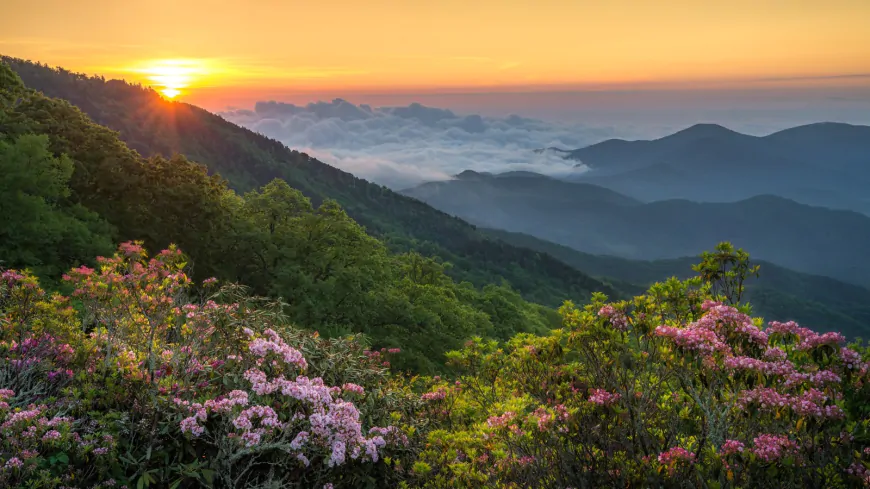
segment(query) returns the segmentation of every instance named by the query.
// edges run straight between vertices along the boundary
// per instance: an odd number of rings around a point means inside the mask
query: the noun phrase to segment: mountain
[[[440,182],[429,182],[402,192],[406,195],[431,204],[438,209],[481,226],[502,228],[512,221],[534,220],[541,214],[546,214],[551,221],[564,213],[571,215],[576,208],[593,208],[598,205],[633,206],[640,202],[604,188],[592,185],[567,182],[547,177],[531,178],[527,176],[495,175],[466,171],[459,174],[455,180]]]
[[[484,227],[524,233],[586,252],[643,260],[673,258],[692,255],[721,241],[730,241],[752,252],[753,256],[799,271],[828,276],[860,285],[870,285],[870,264],[861,259],[870,247],[870,217],[859,213],[814,207],[771,195],[764,195],[729,203],[699,203],[686,200],[669,200],[643,204],[633,199],[599,186],[546,179],[483,178],[429,183],[407,190],[405,194],[422,200],[437,208]]]
[[[145,156],[181,154],[206,166],[211,174],[221,174],[236,191],[248,191],[279,177],[301,192],[316,206],[329,198],[336,201],[371,234],[386,239],[391,248],[398,251],[416,250],[452,263],[451,276],[480,285],[506,280],[528,299],[553,306],[567,299],[580,299],[599,289],[617,293],[600,282],[550,257],[488,238],[464,221],[436,210],[424,203],[355,177],[273,140],[231,123],[216,115],[192,105],[164,100],[153,90],[121,81],[87,76],[15,58],[2,57],[29,87],[77,106],[97,123],[113,129],[128,146]]]
[[[613,139],[569,152],[565,156],[592,170],[569,178],[573,180],[604,186],[646,201],[680,198],[706,202],[730,202],[761,194],[773,194],[808,204],[870,213],[870,197],[865,190],[870,183],[870,127],[837,123],[819,123],[792,128],[762,137],[745,135],[715,124],[699,124],[660,139],[633,141]]]
[[[754,260],[760,267],[760,276],[748,281],[746,298],[753,306],[754,313],[768,319],[793,320],[819,330],[840,329],[851,337],[870,338],[870,291],[866,288],[827,277],[798,272],[761,260]],[[487,234],[510,243],[552,255],[569,265],[610,282],[617,288],[641,295],[649,284],[672,277],[685,279],[695,275],[692,266],[698,262],[698,258],[691,256],[677,258],[646,261],[586,253],[525,234],[491,229],[485,229]]]

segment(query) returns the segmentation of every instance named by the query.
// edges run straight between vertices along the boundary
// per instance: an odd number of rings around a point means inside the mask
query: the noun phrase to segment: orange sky
[[[0,25],[0,53],[60,65],[73,70],[137,80],[151,84],[176,83],[183,98],[200,93],[265,92],[273,88],[292,91],[384,91],[452,89],[474,90],[551,85],[601,87],[703,86],[707,84],[745,84],[760,78],[813,78],[816,84],[867,82],[863,79],[829,77],[870,73],[870,0],[739,0],[723,1],[645,0],[628,1],[535,0],[354,0],[340,1],[250,0],[244,3],[219,0],[153,0],[146,2],[107,0],[4,0]],[[174,60],[167,75],[165,60]]]

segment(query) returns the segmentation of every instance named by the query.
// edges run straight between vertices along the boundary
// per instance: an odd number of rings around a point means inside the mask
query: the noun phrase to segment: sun
[[[159,91],[167,98],[170,99],[176,98],[174,97],[178,96],[181,92],[181,90],[176,88],[164,88]]]
[[[146,61],[131,70],[145,76],[143,80],[168,99],[173,99],[185,93],[208,73],[205,65],[202,61],[193,59],[165,59]]]

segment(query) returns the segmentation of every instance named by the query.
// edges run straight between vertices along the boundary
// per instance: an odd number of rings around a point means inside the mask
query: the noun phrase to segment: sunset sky
[[[252,0],[247,2],[154,0],[147,2],[107,0],[5,0],[0,25],[0,52],[88,73],[142,81],[187,99],[207,104],[246,103],[274,93],[456,92],[550,90],[685,89],[795,85],[854,86],[870,84],[870,0],[738,0],[715,2],[682,1],[480,0],[390,0],[304,1]]]

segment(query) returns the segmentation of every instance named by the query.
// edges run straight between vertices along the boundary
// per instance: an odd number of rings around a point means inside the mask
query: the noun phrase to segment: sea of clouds
[[[236,109],[219,112],[222,116],[362,178],[400,190],[428,181],[445,180],[465,170],[497,173],[524,170],[563,178],[586,170],[555,151],[535,152],[541,148],[576,149],[611,138],[646,139],[661,137],[699,122],[716,122],[743,133],[761,135],[802,124],[824,121],[835,121],[870,124],[870,90],[863,88],[855,92],[843,89],[814,92],[781,90],[680,92],[534,93],[521,95],[477,94],[473,96],[418,95],[426,105],[410,97],[383,101],[378,106],[352,103],[343,99],[315,103],[257,102],[253,110]],[[462,113],[434,106],[461,108]]]
[[[583,167],[575,167],[576,161],[565,160],[555,151],[535,152],[541,148],[575,149],[610,138],[632,136],[609,127],[599,127],[567,122],[551,122],[512,115],[505,117],[495,117],[476,115],[459,115],[450,110],[430,107],[415,103],[400,107],[373,107],[365,104],[355,105],[340,98],[329,102],[317,102],[303,106],[278,102],[258,102],[253,110],[233,110],[221,112],[221,116],[360,177],[399,190],[428,181],[449,179],[454,175],[468,169],[495,173],[522,170],[557,176],[585,171]]]

